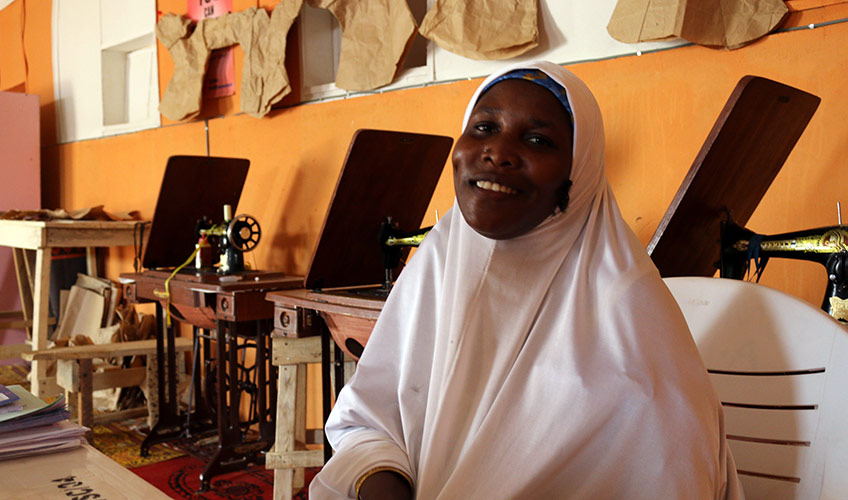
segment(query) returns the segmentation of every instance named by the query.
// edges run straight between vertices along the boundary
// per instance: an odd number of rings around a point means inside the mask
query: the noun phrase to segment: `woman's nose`
[[[491,140],[483,148],[483,159],[490,162],[495,166],[505,168],[515,168],[519,166],[519,159],[514,146],[509,140],[505,139]]]

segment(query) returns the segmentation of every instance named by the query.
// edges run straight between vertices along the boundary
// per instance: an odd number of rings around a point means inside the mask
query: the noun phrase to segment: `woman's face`
[[[566,191],[571,169],[573,131],[567,112],[561,103],[550,91],[535,83],[518,79],[508,79],[494,85],[480,98],[474,107],[465,130],[457,142],[452,155],[456,197],[463,215],[468,224],[479,233],[492,239],[507,239],[519,236],[531,230],[551,214]]]

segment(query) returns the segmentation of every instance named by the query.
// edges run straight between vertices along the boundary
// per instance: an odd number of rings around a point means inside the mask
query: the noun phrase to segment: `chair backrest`
[[[764,286],[737,280],[697,277],[665,278],[682,310],[724,408],[728,440],[747,500],[816,499],[848,499],[848,339],[848,330],[816,307],[784,293]]]

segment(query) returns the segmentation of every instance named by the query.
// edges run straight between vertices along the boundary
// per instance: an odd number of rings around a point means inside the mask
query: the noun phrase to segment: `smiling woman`
[[[622,218],[605,175],[603,124],[597,103],[588,88],[570,72],[552,63],[538,62],[509,68],[485,80],[469,102],[463,132],[454,152],[456,204],[424,240],[387,300],[351,382],[343,389],[327,424],[328,439],[337,452],[311,483],[310,499],[420,499],[736,499],[740,496],[734,463],[727,448],[721,409],[680,310],[644,250]]]
[[[510,73],[486,89],[474,107],[452,156],[457,202],[467,223],[479,233],[492,239],[508,239],[524,234],[554,213],[555,208],[565,209],[570,181],[573,128],[569,113],[552,92],[536,82],[546,75],[538,70],[529,79],[526,71]],[[522,106],[516,109],[515,102],[521,102]]]

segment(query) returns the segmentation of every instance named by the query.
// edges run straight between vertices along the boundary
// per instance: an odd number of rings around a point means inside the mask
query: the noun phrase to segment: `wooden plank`
[[[51,255],[50,248],[36,250],[36,257],[33,292],[33,320],[32,347],[33,351],[46,350],[48,338],[48,326],[50,279]],[[31,369],[31,392],[41,398],[53,396],[47,392],[42,381],[47,375],[47,367],[45,363],[40,361],[33,361]]]
[[[305,467],[318,467],[324,465],[323,450],[319,449],[315,450],[301,450],[284,453],[270,452],[266,455],[266,468],[278,468],[301,469]]]
[[[274,470],[273,495],[273,500],[292,500],[292,485],[294,470],[292,469],[286,469],[278,468]]]
[[[134,222],[127,227],[126,225],[117,226],[109,230],[101,228],[90,228],[78,226],[59,227],[51,228],[47,233],[46,246],[53,247],[100,247],[133,246]]]
[[[92,390],[94,391],[111,388],[140,386],[146,380],[146,369],[145,366],[110,370],[92,373]]]
[[[343,314],[352,316],[376,320],[381,312],[381,308],[369,307],[367,308],[335,303],[331,303],[321,298],[324,294],[313,294],[304,290],[269,292],[266,296],[266,300],[274,302],[277,307],[298,307],[323,312],[327,312],[337,314]]]
[[[296,444],[305,443],[306,437],[306,365],[300,365],[297,370],[296,379],[296,385],[294,410],[294,433],[293,438]],[[304,485],[304,473],[303,466],[298,466],[295,471],[293,479],[293,490],[300,490]],[[318,465],[323,465],[323,450],[317,450],[321,452],[321,463]]]
[[[41,351],[25,354],[24,358],[28,360],[67,360],[101,358],[118,357],[137,355],[156,355],[156,339],[150,339],[144,340],[104,344],[97,344],[80,346],[46,349]],[[187,337],[176,337],[175,342],[176,352],[184,352],[192,349],[192,340]]]
[[[760,77],[745,76],[739,82],[729,98],[647,247],[648,251],[663,277],[682,276],[714,276],[719,258],[720,224],[728,211],[736,224],[744,226],[764,195],[812,117],[820,101],[818,97],[786,85]]]
[[[45,235],[46,231],[44,224],[39,222],[27,221],[0,220],[0,245],[16,248],[34,250],[43,247],[46,239]]]
[[[306,297],[323,302],[331,303],[359,308],[381,310],[386,300],[386,296],[382,296],[368,295],[376,290],[373,286],[367,288],[355,288],[340,290],[327,290],[320,292],[307,292]]]
[[[271,468],[267,460],[272,454],[281,454],[293,451],[294,447],[294,431],[295,421],[294,416],[296,397],[296,386],[297,366],[281,366],[278,373],[278,387],[276,417],[275,442],[271,450],[266,457],[266,468]],[[277,469],[274,475],[274,498],[288,500],[292,499],[294,473],[293,469]]]
[[[321,363],[321,337],[291,338],[282,338],[276,337],[272,339],[272,356],[271,360],[273,365],[280,366],[294,365],[305,363]]]
[[[93,390],[92,377],[92,363],[90,359],[82,359],[78,361],[79,367],[79,385],[77,394],[78,400],[79,423],[86,427],[91,428],[93,424],[93,405],[92,394]]]
[[[38,221],[0,220],[0,245],[14,248],[34,250],[46,247],[95,247],[132,246],[134,242],[134,235],[138,225],[150,226],[148,221],[104,221],[72,220]]]
[[[22,310],[22,317],[25,321],[32,322],[33,316],[33,294],[32,283],[27,268],[27,251],[19,248],[13,248],[13,258]],[[32,323],[26,326],[28,338],[32,338]]]

